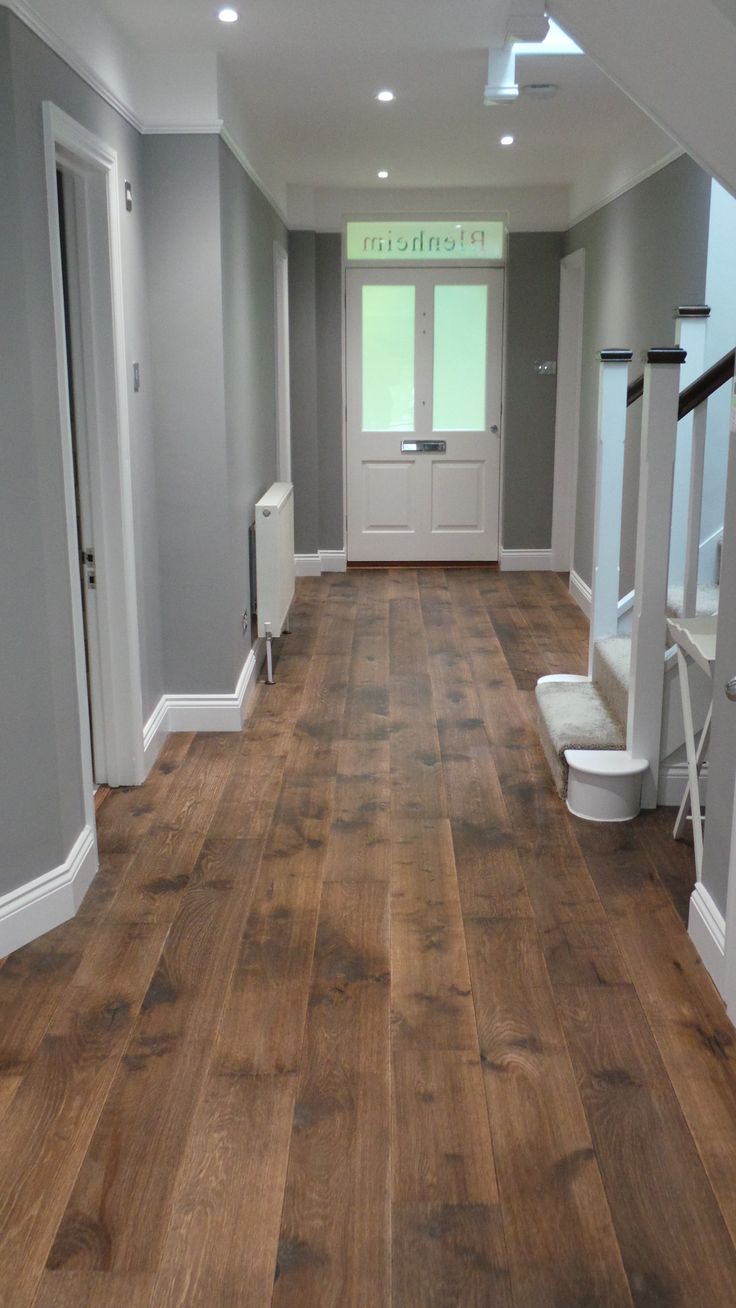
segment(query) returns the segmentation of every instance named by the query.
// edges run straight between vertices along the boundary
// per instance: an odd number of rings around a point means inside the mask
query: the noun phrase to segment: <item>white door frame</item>
[[[585,278],[585,250],[580,248],[561,260],[560,271],[559,331],[556,400],[552,541],[552,568],[557,571],[571,571],[574,565],[574,545],[579,443],[582,366],[584,292]]]
[[[277,453],[277,479],[282,482],[291,482],[291,433],[289,313],[288,268],[288,251],[279,243],[274,241],[273,250],[274,276],[274,315],[276,383]]]
[[[84,791],[88,822],[94,823],[92,764],[89,725],[83,614],[79,580],[79,562],[68,382],[64,298],[56,172],[58,167],[74,175],[77,244],[84,325],[84,412],[94,517],[97,629],[99,633],[102,711],[107,777],[109,785],[139,784],[144,779],[143,718],[134,541],[120,211],[122,197],[116,152],[48,101],[43,106],[46,177],[67,540]]]

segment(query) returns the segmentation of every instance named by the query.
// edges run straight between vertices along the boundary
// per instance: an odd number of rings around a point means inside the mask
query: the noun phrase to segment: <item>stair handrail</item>
[[[684,418],[713,394],[734,375],[736,368],[736,347],[708,369],[679,394],[678,420]],[[642,374],[629,383],[627,390],[627,408],[643,396],[644,374]]]
[[[684,418],[717,391],[723,385],[733,377],[736,366],[736,346],[703,373],[679,394],[678,420]]]

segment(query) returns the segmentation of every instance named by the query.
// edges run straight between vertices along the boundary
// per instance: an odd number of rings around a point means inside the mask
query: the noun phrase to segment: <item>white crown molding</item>
[[[143,123],[140,129],[143,135],[221,135],[224,131],[223,122],[220,118],[209,121],[196,122],[166,122],[162,123],[150,122]]]
[[[700,881],[695,887],[690,902],[688,932],[703,963],[719,992],[723,995],[725,984],[725,948],[726,926],[724,918],[704,884]]]
[[[276,198],[262,179],[242,149],[237,143],[226,126],[222,125],[220,133],[221,138],[236,159],[276,212],[285,226],[288,226],[285,208]]]
[[[96,839],[92,826],[85,825],[64,863],[0,897],[0,957],[4,957],[74,916],[97,870],[98,864]]]
[[[656,174],[686,153],[683,148],[677,147],[671,151],[659,161],[642,170],[631,179],[576,215],[571,215],[568,225],[568,230],[580,223]]]
[[[284,223],[288,225],[284,207],[275,197],[221,119],[199,121],[157,122],[144,120],[98,76],[89,64],[44,20],[37,14],[26,0],[0,0],[0,7],[6,7],[73,70],[78,76],[136,130],[143,135],[216,135],[220,137]]]
[[[45,20],[41,18],[25,0],[0,0],[0,5],[7,8],[36,35],[95,91],[104,100],[132,126],[140,133],[143,129],[142,121],[130,105],[114,92],[94,71],[91,67]]]

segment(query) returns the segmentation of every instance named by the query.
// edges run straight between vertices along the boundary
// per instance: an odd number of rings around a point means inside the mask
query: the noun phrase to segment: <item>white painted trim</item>
[[[314,576],[320,576],[322,571],[319,552],[314,554],[295,554],[295,574],[297,577]]]
[[[692,894],[689,913],[688,932],[703,963],[720,993],[724,993],[726,962],[725,944],[726,938],[726,925],[724,916],[717,907],[712,897],[702,882],[698,882]]]
[[[591,603],[592,595],[591,588],[580,576],[576,571],[570,570],[569,591],[572,597],[586,616],[590,618]],[[618,600],[618,613],[619,619],[628,613],[633,608],[634,598],[633,590]]]
[[[285,210],[264,182],[244,152],[234,139],[226,125],[223,124],[219,133],[222,140],[281,219],[285,226],[288,226]]]
[[[0,897],[0,957],[4,957],[74,916],[98,868],[98,856],[94,825],[85,825],[64,863]]]
[[[90,358],[96,360],[94,385],[85,386],[85,399],[98,439],[89,442],[90,459],[94,461],[93,492],[99,514],[95,527],[95,551],[98,576],[97,609],[104,683],[104,725],[108,783],[114,786],[140,783],[144,778],[143,721],[132,487],[120,213],[122,196],[116,151],[50,102],[42,102],[48,218],[57,363],[57,377],[67,533],[82,759],[82,775],[88,825],[93,823],[90,740],[88,722],[85,643],[79,581],[77,523],[70,423],[64,302],[56,172],[59,161],[75,172],[83,185],[86,222],[80,228],[80,266],[84,261],[89,282]]]
[[[560,282],[553,494],[552,551],[556,571],[569,571],[573,562],[578,470],[582,368],[585,276],[585,249],[578,249],[560,261]]]
[[[666,167],[687,152],[682,148],[678,146],[657,162],[640,171],[637,175],[608,194],[603,198],[570,218],[568,225],[568,230],[591,216]]]
[[[688,782],[687,762],[684,760],[670,764],[664,763],[659,767],[658,794],[657,798],[659,806],[679,808],[686,790]],[[700,789],[701,799],[704,803],[707,793],[708,766],[706,762],[700,770]]]
[[[499,547],[499,566],[502,571],[546,571],[553,570],[552,549],[541,550],[507,549]]]
[[[319,550],[320,571],[323,573],[332,572],[345,572],[347,567],[347,561],[346,550]]]
[[[295,554],[295,576],[317,576],[329,572],[345,572],[347,567],[347,559],[346,550],[322,550],[312,554]]]
[[[247,715],[249,702],[255,687],[258,666],[259,642],[256,647],[249,652],[234,692],[229,694],[166,695],[168,726],[170,732],[239,732]]]
[[[163,122],[165,123],[147,122],[143,123],[139,129],[143,135],[223,135],[224,129],[223,119],[214,119],[207,121],[201,121]]]
[[[155,763],[162,748],[169,730],[169,704],[165,694],[159,701],[144,727],[143,736],[144,760],[146,775],[148,774]]]
[[[26,0],[3,0],[4,5],[72,69],[79,77],[132,126],[139,131],[144,130],[141,120],[129,104],[121,99],[94,71],[90,65],[37,14]]]
[[[569,579],[569,591],[572,597],[586,617],[590,618],[592,594],[591,588],[580,576],[576,571],[571,569]]]

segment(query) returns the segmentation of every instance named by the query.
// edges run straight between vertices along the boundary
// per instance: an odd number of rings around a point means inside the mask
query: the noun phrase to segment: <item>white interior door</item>
[[[498,537],[503,309],[503,269],[433,269],[347,270],[347,475],[348,559],[352,561],[495,561],[498,556]]]

